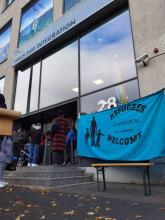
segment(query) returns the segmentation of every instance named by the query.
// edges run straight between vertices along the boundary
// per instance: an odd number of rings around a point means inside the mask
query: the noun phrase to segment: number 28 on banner
[[[113,107],[117,107],[118,106],[117,101],[118,100],[114,97],[110,97],[110,99],[109,97],[107,101],[103,100],[99,100],[97,103],[97,105],[101,106],[100,107],[98,111],[103,111],[105,108],[106,106],[108,110],[109,109]]]

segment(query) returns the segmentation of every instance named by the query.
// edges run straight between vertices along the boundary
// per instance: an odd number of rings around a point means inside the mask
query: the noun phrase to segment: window
[[[0,79],[0,93],[3,94],[4,93],[4,89],[5,77],[1,78]]]
[[[21,46],[34,36],[41,31],[50,24],[53,20],[53,0],[37,0],[37,1],[24,10],[22,14],[20,30],[19,42],[19,46]]]
[[[90,95],[85,96],[81,98],[81,112],[84,113],[89,113],[103,110],[108,109],[108,105],[110,105],[116,103],[117,105],[124,104],[125,104],[139,98],[139,93],[138,84],[137,80],[133,80],[131,81],[126,83],[120,84],[122,85],[112,87],[108,89],[103,90],[99,92],[94,93]],[[110,99],[111,97],[111,101]]]
[[[64,13],[74,6],[76,4],[80,2],[82,0],[64,0],[64,4],[63,2],[64,6],[63,9],[64,7],[63,11],[64,9]]]
[[[5,8],[6,8],[15,0],[6,0],[5,3]]]
[[[29,87],[30,73],[31,69],[30,68],[26,70],[22,72],[23,71],[18,71],[17,82],[16,93],[15,100],[15,104],[14,109],[21,112],[23,114],[25,114],[27,110],[27,105],[28,95]]]
[[[10,40],[11,28],[11,23],[4,28],[0,30],[0,63],[4,62],[8,57],[9,45]]]
[[[40,64],[42,63],[37,63],[39,64],[34,65],[32,69],[33,70],[32,73],[32,79],[31,88],[30,103],[30,112],[34,111],[38,109],[38,103],[39,91],[39,87],[40,71]]]
[[[134,60],[134,55],[132,39],[131,29],[130,25],[129,12],[127,11],[112,19],[104,24],[93,31],[84,36],[80,40],[80,62],[81,76],[81,94],[85,94],[90,92],[95,91],[108,86],[136,77],[136,70]]]
[[[76,41],[57,52],[44,60],[43,59],[42,70],[41,88],[40,107],[42,108],[48,106],[68,100],[74,98],[78,96],[78,42]]]

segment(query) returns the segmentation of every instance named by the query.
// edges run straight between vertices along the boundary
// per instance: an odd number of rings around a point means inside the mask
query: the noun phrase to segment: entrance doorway
[[[27,130],[25,131],[29,130],[32,124],[40,122],[42,127],[43,128],[45,124],[50,123],[51,123],[53,119],[57,117],[57,113],[60,109],[61,110],[64,112],[64,116],[68,119],[70,119],[74,121],[76,121],[77,117],[77,101],[72,101],[72,102],[55,107],[52,107],[39,112],[37,112],[33,114],[26,115],[22,117],[18,120],[17,120],[15,124],[20,123],[23,129]]]
[[[15,128],[17,128],[17,124],[20,124],[23,130],[27,132],[29,131],[32,125],[32,124],[41,123],[42,130],[42,134],[40,143],[39,152],[38,164],[49,165],[53,163],[54,163],[54,159],[52,157],[52,143],[53,137],[51,133],[51,131],[52,123],[53,119],[57,118],[57,114],[59,110],[63,110],[65,118],[68,120],[69,125],[73,126],[73,122],[75,126],[75,124],[77,119],[77,101],[72,101],[72,102],[64,104],[60,106],[54,107],[29,115],[24,116],[18,120],[17,120],[15,124]],[[64,159],[67,159],[67,154],[64,150]],[[71,155],[73,155],[72,160],[74,156],[74,153]],[[28,144],[27,147],[28,149]]]

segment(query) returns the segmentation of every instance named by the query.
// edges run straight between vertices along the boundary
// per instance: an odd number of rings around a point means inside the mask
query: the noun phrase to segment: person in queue
[[[41,124],[39,123],[32,125],[30,130],[27,135],[29,138],[29,153],[28,166],[38,166],[39,149],[39,146],[42,133],[41,126]]]
[[[59,165],[62,165],[64,161],[64,151],[66,148],[66,134],[69,129],[69,124],[67,120],[64,116],[64,114],[62,110],[59,110],[57,114],[58,114],[57,118],[54,119],[54,127],[56,127],[56,130],[55,128],[53,132],[52,130],[52,155],[53,163],[55,163]]]

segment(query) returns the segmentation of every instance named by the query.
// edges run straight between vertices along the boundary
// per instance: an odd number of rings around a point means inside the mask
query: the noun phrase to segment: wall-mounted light
[[[149,62],[150,58],[149,58],[148,54],[144,54],[144,55],[136,59],[135,62],[138,63],[142,62],[144,66],[147,66]]]

